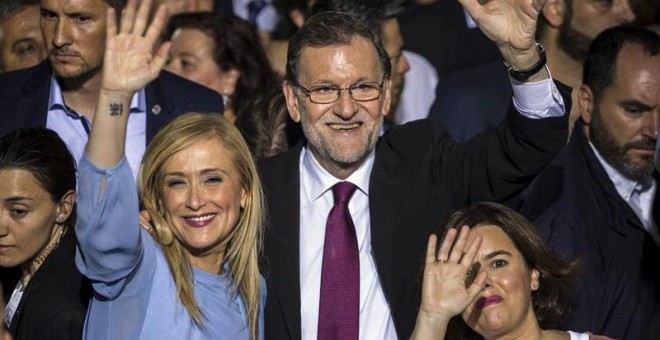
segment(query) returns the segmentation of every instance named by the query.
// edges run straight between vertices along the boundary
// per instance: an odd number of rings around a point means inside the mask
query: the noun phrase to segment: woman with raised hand
[[[535,227],[521,215],[502,205],[494,203],[478,203],[454,213],[438,234],[444,239],[438,251],[436,247],[437,237],[431,234],[428,245],[424,273],[421,305],[412,339],[416,340],[457,339],[483,338],[488,339],[567,339],[576,340],[605,338],[585,333],[565,332],[556,329],[570,308],[572,279],[578,263],[562,259],[551,252],[537,233]]]
[[[263,199],[259,179],[247,147],[237,130],[219,114],[187,114],[171,122],[157,134],[145,152],[138,178],[141,203],[151,216],[153,227],[151,234],[140,227],[138,193],[124,154],[127,116],[130,99],[134,93],[156,77],[165,63],[170,43],[154,48],[167,17],[164,7],[158,9],[151,24],[147,25],[151,0],[143,0],[137,9],[137,0],[130,0],[117,27],[114,12],[109,10],[102,88],[85,154],[80,162],[79,222],[76,227],[80,249],[77,263],[82,273],[92,280],[95,294],[89,309],[84,335],[88,339],[248,339],[263,338],[263,304],[265,300],[265,287],[257,266],[263,220]]]

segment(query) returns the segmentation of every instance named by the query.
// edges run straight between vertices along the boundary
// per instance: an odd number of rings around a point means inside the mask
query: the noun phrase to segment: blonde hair
[[[261,249],[265,210],[264,197],[255,164],[244,140],[236,128],[221,115],[210,113],[189,113],[179,117],[162,128],[148,146],[143,158],[138,179],[138,185],[143,206],[151,216],[154,229],[153,236],[163,249],[175,282],[179,299],[197,325],[204,326],[203,315],[195,298],[191,269],[186,250],[174,235],[162,212],[161,206],[163,187],[163,180],[160,171],[167,160],[173,155],[199,141],[216,139],[229,151],[238,173],[241,185],[247,194],[247,200],[235,228],[223,242],[226,246],[224,260],[229,264],[231,276],[246,307],[251,337],[256,339],[258,334],[260,295],[260,276],[258,266],[258,256]]]

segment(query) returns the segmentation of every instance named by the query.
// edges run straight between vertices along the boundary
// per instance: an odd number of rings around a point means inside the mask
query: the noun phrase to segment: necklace
[[[62,226],[59,232],[57,237],[54,242],[50,242],[39,254],[32,262],[29,267],[27,275],[26,273],[21,280],[22,284],[21,287],[21,291],[24,290],[32,276],[38,269],[52,251],[58,246],[61,239],[67,228]]]

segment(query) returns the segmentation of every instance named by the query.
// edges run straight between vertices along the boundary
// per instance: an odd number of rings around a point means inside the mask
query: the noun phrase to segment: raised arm
[[[167,9],[163,6],[159,7],[151,23],[148,22],[151,0],[143,0],[136,11],[138,0],[129,0],[123,13],[118,28],[114,9],[110,8],[107,14],[107,30],[101,89],[86,150],[89,160],[100,168],[108,168],[117,164],[124,156],[128,112],[132,96],[158,76],[165,63],[170,44],[166,42],[157,47],[159,37],[167,21]]]
[[[485,35],[497,45],[506,63],[517,70],[527,70],[539,61],[540,57],[535,44],[535,36],[538,17],[545,0],[458,0],[470,14]],[[543,67],[539,72],[530,77],[528,81],[537,81],[549,78],[547,70]]]
[[[471,303],[482,289],[486,276],[484,271],[480,271],[475,277],[469,278],[468,274],[482,241],[481,236],[470,235],[470,230],[467,226],[463,226],[460,231],[452,228],[448,232],[438,252],[436,253],[437,238],[434,234],[430,236],[427,249],[423,281],[422,300],[415,327],[411,340],[433,340],[444,339],[447,326],[451,318],[462,313],[465,308]]]

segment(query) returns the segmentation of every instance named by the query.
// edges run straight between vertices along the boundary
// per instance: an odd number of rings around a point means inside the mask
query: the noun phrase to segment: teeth
[[[358,123],[354,123],[352,124],[329,124],[329,127],[336,130],[347,130],[357,128],[361,125]]]
[[[195,222],[203,222],[211,219],[215,215],[211,214],[206,215],[202,216],[194,217],[189,218]]]

